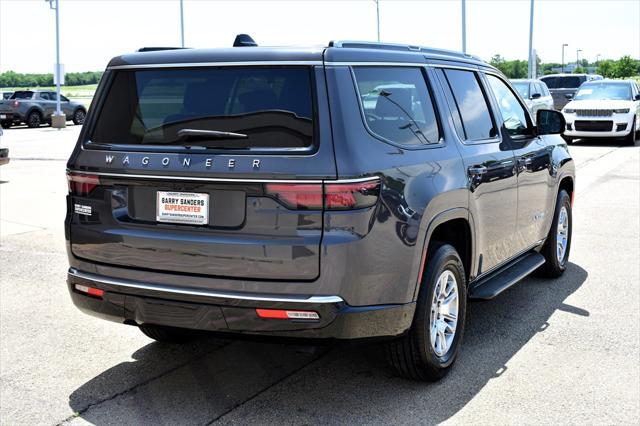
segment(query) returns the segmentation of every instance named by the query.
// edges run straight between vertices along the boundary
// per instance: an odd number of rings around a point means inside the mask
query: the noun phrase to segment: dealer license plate
[[[209,194],[199,193],[177,192],[171,192],[157,191],[157,200],[156,221],[161,222],[176,223],[198,225],[204,225],[208,224],[209,218]]]

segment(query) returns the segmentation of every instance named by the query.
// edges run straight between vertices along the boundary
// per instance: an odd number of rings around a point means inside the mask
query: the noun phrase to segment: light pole
[[[466,54],[466,4],[465,0],[461,0],[461,17],[462,23],[461,21],[462,31],[462,52]]]
[[[183,0],[180,0],[180,21],[181,41],[181,47],[183,48],[185,47],[184,32],[184,21],[183,4]]]
[[[569,45],[565,43],[563,44],[562,45],[562,56],[561,69],[561,73],[564,73],[564,48],[568,46]]]
[[[602,54],[597,54],[596,57],[596,68],[599,67],[599,58],[601,55]]]
[[[66,121],[59,117],[63,117],[60,105],[61,100],[60,95],[60,88],[62,76],[60,61],[59,36],[59,0],[45,0],[49,2],[50,9],[55,10],[56,32],[56,60],[54,78],[55,76],[56,90],[56,112],[52,118],[52,127],[59,128],[65,127]]]
[[[534,64],[535,58],[532,58],[532,52],[533,34],[534,12],[534,0],[530,0],[530,27],[529,36],[528,59],[529,57],[528,64],[528,78],[536,78],[533,76]]]
[[[583,51],[581,50],[583,49],[577,49],[576,52],[576,68],[580,67],[579,66],[579,52]]]
[[[379,0],[374,0],[376,4],[376,8],[377,28],[377,40],[379,44],[381,40],[380,35],[380,19],[379,4]]]

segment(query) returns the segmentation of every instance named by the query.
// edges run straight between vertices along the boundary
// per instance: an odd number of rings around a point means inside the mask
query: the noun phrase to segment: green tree
[[[611,60],[607,59],[606,60],[602,60],[600,61],[596,70],[596,73],[601,75],[606,78],[613,77],[614,73],[614,68],[615,62]]]
[[[573,73],[578,74],[580,74],[585,73],[585,69],[583,67],[579,66],[574,69]]]
[[[615,63],[613,70],[613,76],[617,78],[623,78],[630,77],[636,74],[637,70],[637,65],[636,61],[629,56],[624,56]]]

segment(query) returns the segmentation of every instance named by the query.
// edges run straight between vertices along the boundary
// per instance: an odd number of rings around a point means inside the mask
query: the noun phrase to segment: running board
[[[486,277],[471,285],[469,292],[469,299],[475,299],[488,300],[494,298],[505,290],[514,285],[530,274],[540,266],[545,263],[545,259],[540,253],[534,252],[530,252],[506,265],[502,268]]]

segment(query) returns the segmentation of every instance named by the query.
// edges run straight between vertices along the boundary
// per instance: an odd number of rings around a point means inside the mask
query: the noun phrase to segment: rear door
[[[72,194],[69,199],[71,252],[78,258],[100,263],[158,271],[245,279],[313,280],[318,276],[322,233],[322,180],[336,177],[322,66],[224,67],[126,69],[108,72],[106,94],[98,99],[98,112],[88,119],[88,129],[80,136],[84,146],[75,150],[69,163]]]
[[[469,184],[469,206],[473,219],[476,232],[476,252],[481,256],[477,273],[478,275],[496,267],[513,255],[516,245],[515,239],[516,223],[517,189],[516,162],[510,146],[501,140],[496,121],[491,112],[489,98],[482,85],[479,74],[472,70],[448,69],[437,69],[436,73],[447,96],[458,135],[462,142],[458,145],[468,174]]]

